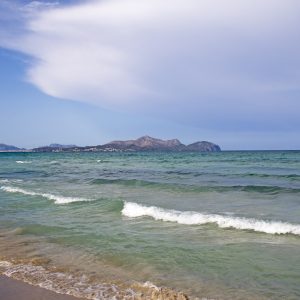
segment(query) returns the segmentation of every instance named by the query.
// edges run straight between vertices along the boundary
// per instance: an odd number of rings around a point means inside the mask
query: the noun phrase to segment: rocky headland
[[[6,144],[0,143],[0,151],[4,152],[7,151],[21,151],[26,149],[22,149],[12,145],[8,145]]]

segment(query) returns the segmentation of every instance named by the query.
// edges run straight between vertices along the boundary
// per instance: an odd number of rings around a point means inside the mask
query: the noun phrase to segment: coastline
[[[14,300],[18,299],[27,300],[76,300],[84,298],[79,298],[72,296],[64,294],[59,294],[55,292],[36,286],[26,283],[22,281],[11,278],[0,274],[0,300]]]
[[[19,280],[0,274],[0,300],[14,300],[18,299],[27,300],[74,300],[95,299],[93,298],[86,298],[71,296],[73,295],[62,294],[37,286],[28,283],[23,281]],[[183,300],[188,300],[189,298],[185,295],[181,293],[176,293],[170,290],[166,289],[158,290],[151,293],[151,295],[144,295],[148,299],[157,299],[176,300],[174,299]],[[127,299],[144,299],[143,294],[129,297],[124,297]],[[147,289],[146,285],[144,289]]]
[[[119,282],[118,284],[98,281],[94,282],[90,281],[85,275],[77,277],[69,273],[55,272],[48,270],[41,266],[33,264],[18,264],[7,261],[0,260],[0,300],[14,300],[18,299],[27,300],[63,300],[90,299],[94,300],[99,299],[128,299],[145,300],[149,299],[156,300],[186,300],[191,299],[186,294],[164,287],[158,287],[148,281],[143,283],[133,281],[129,284]]]

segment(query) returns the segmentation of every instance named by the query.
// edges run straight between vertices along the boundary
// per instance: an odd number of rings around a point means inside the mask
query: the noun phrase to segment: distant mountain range
[[[213,143],[205,141],[201,141],[197,142],[187,145],[182,144],[178,139],[164,140],[159,139],[148,136],[144,136],[135,140],[117,141],[113,141],[104,145],[90,146],[81,147],[74,145],[51,144],[47,146],[40,147],[28,150],[19,148],[14,146],[4,144],[0,144],[0,151],[19,151],[46,152],[122,152],[145,151],[162,151],[185,152],[216,152],[221,151],[221,148],[217,145]]]
[[[197,142],[187,145],[182,144],[178,139],[164,140],[159,139],[148,136],[144,136],[135,140],[119,141],[113,141],[109,143],[103,145],[91,146],[80,147],[72,145],[62,145],[52,144],[49,146],[41,147],[32,149],[32,151],[37,152],[60,152],[64,151],[81,152],[81,151],[88,152],[119,152],[142,151],[167,151],[182,152],[186,151],[197,152],[216,152],[221,150],[219,146],[210,142],[205,141]]]
[[[0,144],[0,151],[18,151],[25,150],[20,148],[19,148],[15,146],[5,144],[1,143]]]
[[[75,145],[67,145],[52,143],[54,144],[47,145],[49,146],[44,146],[32,149],[35,152],[55,152],[68,151],[70,149],[79,148],[81,148]]]
[[[78,146],[74,145],[67,145],[57,144],[53,143],[55,144],[50,144],[49,147],[52,148],[66,148],[64,149],[69,148],[73,148]]]

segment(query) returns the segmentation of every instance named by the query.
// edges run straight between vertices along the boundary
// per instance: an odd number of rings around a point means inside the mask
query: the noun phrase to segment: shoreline
[[[166,300],[187,300],[192,299],[183,293],[166,287],[160,287],[156,286],[149,281],[142,283],[134,281],[126,284],[118,283],[98,282],[91,282],[85,275],[77,277],[67,273],[55,272],[45,269],[44,267],[32,264],[17,264],[7,261],[0,260],[0,300],[15,300],[19,299],[26,300],[58,300],[95,299],[131,299],[144,300],[148,299],[157,300],[165,299]]]
[[[76,300],[84,298],[79,298],[72,296],[64,294],[60,294],[46,289],[41,287],[32,285],[16,279],[0,274],[0,300],[14,300],[18,299],[27,300]]]
[[[30,283],[0,274],[0,300],[15,300],[19,299],[26,300],[77,300],[94,299],[92,298],[86,298],[78,297],[66,294],[62,294],[42,287],[30,284]],[[185,295],[181,293],[175,293],[171,290],[165,288],[160,290],[155,287],[155,291],[149,295],[144,295],[142,294],[133,296],[129,298],[125,296],[126,299],[144,299],[143,295],[146,296],[146,299],[154,299],[176,300],[174,299],[183,300],[188,300],[189,298]]]

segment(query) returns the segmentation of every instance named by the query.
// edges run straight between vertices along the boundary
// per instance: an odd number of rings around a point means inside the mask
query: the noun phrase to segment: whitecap
[[[191,211],[181,211],[164,209],[159,207],[151,206],[146,206],[131,202],[125,202],[122,213],[125,216],[133,218],[145,216],[149,216],[156,220],[172,222],[176,222],[180,224],[191,225],[199,225],[211,223],[217,224],[218,227],[223,228],[233,228],[243,230],[251,230],[271,234],[289,234],[300,235],[300,224],[294,224],[278,221],[268,221],[251,218],[247,218],[230,216],[226,216],[215,214],[207,214]]]
[[[23,161],[20,160],[16,161],[16,163],[21,164],[29,164],[33,162],[31,161]]]
[[[7,179],[0,179],[0,183],[8,183],[10,181]]]
[[[144,287],[156,290],[157,291],[159,291],[159,287],[152,283],[153,282],[147,281],[143,283],[142,286],[143,287]]]
[[[0,183],[7,184],[15,183],[19,183],[23,181],[22,179],[0,179]]]
[[[54,203],[59,204],[66,204],[74,202],[93,201],[90,199],[75,197],[67,197],[56,195],[51,194],[47,193],[42,193],[31,191],[16,187],[6,186],[2,186],[0,189],[6,192],[13,193],[20,193],[26,195],[36,196],[40,196],[46,198],[50,200],[54,200]]]

